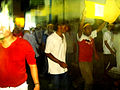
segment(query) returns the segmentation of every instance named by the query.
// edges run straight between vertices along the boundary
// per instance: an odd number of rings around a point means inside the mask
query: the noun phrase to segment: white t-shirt
[[[107,48],[104,42],[104,41],[108,41],[107,42],[111,48],[113,50],[114,50],[113,47],[113,39],[112,41],[113,37],[112,39],[112,33],[111,32],[107,30],[107,31],[103,33],[103,48],[104,54],[111,54],[110,50]]]
[[[67,62],[65,61],[66,59],[66,40],[64,34],[63,35],[63,39],[55,32],[53,33],[49,36],[48,36],[45,50],[45,53],[51,53],[54,57],[63,62]],[[63,69],[65,68],[63,68],[57,63],[53,61],[48,58],[48,63],[49,67],[48,72],[51,74],[61,74],[66,72],[67,70],[67,68]]]

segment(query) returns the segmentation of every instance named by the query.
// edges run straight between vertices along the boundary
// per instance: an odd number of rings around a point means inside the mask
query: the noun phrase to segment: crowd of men
[[[52,86],[52,90],[71,90],[70,86],[74,83],[75,83],[73,77],[74,77],[74,73],[73,66],[78,65],[81,75],[78,75],[83,78],[84,82],[84,90],[92,90],[94,81],[94,75],[93,77],[94,68],[93,61],[95,60],[99,61],[96,64],[103,70],[102,74],[97,75],[101,80],[104,76],[108,76],[108,72],[114,67],[117,67],[116,56],[116,50],[113,44],[113,39],[114,29],[114,24],[110,24],[104,21],[100,20],[103,23],[95,23],[95,27],[89,23],[85,23],[85,13],[83,12],[82,18],[80,22],[81,23],[77,22],[78,28],[78,30],[73,30],[72,26],[75,26],[75,24],[71,25],[71,22],[60,23],[56,24],[51,24],[51,23],[43,27],[43,26],[39,25],[35,28],[31,28],[30,30],[23,30],[19,28],[15,28],[12,33],[11,30],[3,25],[1,25],[0,30],[0,67],[1,65],[0,72],[0,90],[4,89],[11,90],[9,89],[16,90],[26,90],[28,89],[27,80],[26,65],[26,61],[30,68],[30,70],[34,84],[34,90],[40,90],[39,74],[44,75],[49,72],[50,78],[50,82]],[[101,71],[98,70],[96,73]],[[120,83],[114,82],[118,84]],[[103,64],[103,69],[102,67]]]

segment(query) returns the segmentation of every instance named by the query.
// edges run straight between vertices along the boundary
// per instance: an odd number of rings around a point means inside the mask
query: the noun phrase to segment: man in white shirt
[[[48,72],[50,73],[52,82],[51,82],[53,86],[53,89],[58,90],[70,90],[68,89],[68,85],[67,70],[67,65],[65,59],[66,61],[66,41],[65,37],[63,33],[67,32],[66,31],[66,29],[64,29],[64,25],[58,25],[57,27],[57,31],[53,33],[49,36],[48,36],[46,44],[45,52],[47,57],[48,57]]]
[[[103,49],[104,53],[103,51],[104,55],[104,67],[106,74],[112,67],[116,66],[116,60],[115,56],[116,56],[115,50],[113,46],[113,37],[112,39],[113,33],[111,32],[113,28],[113,24],[108,24],[107,29],[103,34]]]

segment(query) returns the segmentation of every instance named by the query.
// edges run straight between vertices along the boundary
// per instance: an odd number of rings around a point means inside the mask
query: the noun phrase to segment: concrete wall
[[[64,0],[64,3],[63,0],[52,0],[52,17],[54,20],[57,15],[58,21],[64,20],[62,19],[67,20],[71,20],[76,18],[80,18],[82,10],[83,10],[85,5],[84,4],[84,0]]]

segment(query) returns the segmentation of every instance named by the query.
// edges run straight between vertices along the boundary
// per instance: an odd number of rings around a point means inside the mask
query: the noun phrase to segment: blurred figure
[[[21,28],[15,27],[13,31],[13,34],[14,36],[22,38],[23,36],[23,30]]]
[[[73,33],[68,25],[65,25],[65,28],[67,32],[65,34],[67,44],[66,57],[66,62],[68,66],[68,67],[70,70],[69,70],[71,74],[71,69],[73,64],[75,64],[76,61],[75,61],[76,47],[77,49],[75,42],[75,38],[73,34]]]
[[[49,24],[48,23],[47,28],[43,33],[42,38],[42,47],[45,48],[46,41],[47,37],[53,33],[54,31],[53,27],[54,29],[54,25],[53,24]]]
[[[102,79],[103,79],[104,73],[104,66],[103,53],[103,32],[105,28],[105,25],[103,29],[101,29],[103,30],[97,33],[97,37],[95,38],[94,39],[94,40],[96,51],[99,57],[99,61],[93,60],[94,74],[94,80],[95,84],[99,84]],[[99,19],[95,19],[95,22],[93,26],[93,30],[96,30],[99,26],[100,25],[103,23],[103,20]]]
[[[34,36],[30,31],[26,30],[24,30],[24,32],[23,39],[27,40],[32,46],[33,49],[35,53],[35,57],[38,58],[39,56],[38,50],[39,46],[36,41],[35,37]]]
[[[68,66],[68,73],[71,79],[70,85],[71,84],[73,83],[74,85],[76,82],[74,78],[76,78],[75,67],[76,64],[78,64],[76,61],[76,56],[77,52],[76,54],[77,50],[76,41],[75,43],[76,39],[74,36],[73,32],[69,26],[68,24],[65,24],[64,30],[65,28],[67,32],[65,34],[67,46],[66,55],[66,62]],[[78,81],[78,78],[77,79]]]
[[[43,63],[43,70],[42,74],[48,74],[48,61],[46,60],[47,58],[44,51],[45,51],[46,41],[48,36],[51,35],[54,31],[53,29],[54,25],[52,24],[48,24],[46,29],[44,31],[43,29],[42,36],[41,47],[43,58],[44,58]]]
[[[41,25],[37,25],[37,26],[34,31],[34,33],[33,33],[38,44],[41,45],[42,37],[42,32],[43,30]]]
[[[31,44],[30,46],[29,42],[21,38],[13,36],[13,35],[9,28],[8,28],[3,25],[1,25],[0,28],[0,90],[4,90],[2,89],[9,90],[28,90],[28,86],[26,81],[27,79],[26,66],[25,62],[26,60],[29,65],[31,73],[34,82],[35,88],[34,86],[34,90],[40,90],[40,86],[38,76],[37,66],[36,65],[35,54],[33,50]]]
[[[48,66],[49,64],[48,72],[50,73],[51,77],[51,82],[53,86],[53,89],[51,90],[69,90],[68,88],[68,84],[67,69],[67,65],[65,59],[66,61],[66,41],[64,33],[66,32],[66,29],[62,29],[65,27],[61,25],[58,25],[57,27],[57,31],[53,33],[49,36],[48,35],[45,51],[46,55],[48,58],[47,57],[48,61]]]
[[[114,24],[109,24],[107,25],[107,29],[103,34],[103,49],[104,53],[103,51],[104,55],[104,65],[105,73],[107,73],[111,68],[116,67],[116,51],[114,47],[113,46],[113,35],[112,31],[114,26]]]
[[[37,63],[37,64],[39,71],[40,76],[43,76],[44,71],[45,72],[44,68],[45,64],[45,60],[44,47],[42,45],[43,34],[45,30],[44,29],[41,25],[38,24],[37,27],[32,30],[34,32],[32,33],[34,36],[36,41],[39,46],[38,51],[37,49],[39,56],[40,54],[40,58],[38,58]]]

